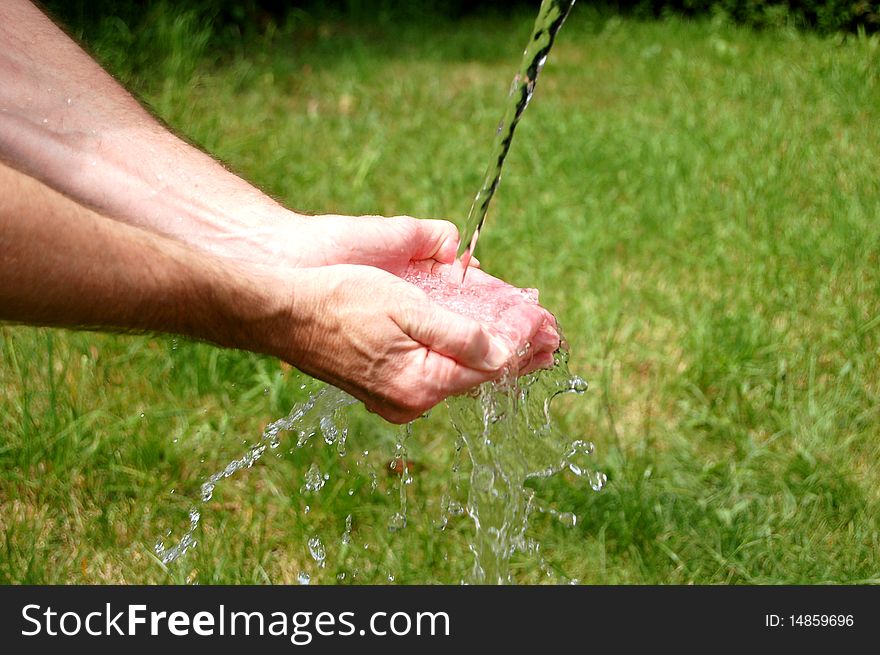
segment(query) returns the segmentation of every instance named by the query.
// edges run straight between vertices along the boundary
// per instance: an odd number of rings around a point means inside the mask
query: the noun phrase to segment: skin
[[[176,333],[230,347],[273,355],[354,395],[387,420],[400,423],[414,419],[446,397],[500,376],[510,365],[522,372],[550,364],[559,340],[552,316],[534,303],[513,307],[494,326],[487,326],[439,307],[417,288],[399,277],[411,266],[439,272],[453,261],[459,237],[451,222],[398,217],[306,216],[290,211],[165,129],[40,11],[24,0],[0,2],[0,160],[0,280],[0,320],[49,325]],[[467,277],[508,290],[510,286],[477,270]],[[529,343],[528,356],[515,357]]]
[[[308,216],[288,210],[200,150],[183,141],[154,119],[134,98],[30,2],[23,0],[2,0],[0,10],[0,154],[7,162],[98,213],[225,257],[272,266],[299,267],[341,263],[373,265],[395,273],[404,270],[412,258],[451,262],[459,239],[454,225],[448,222],[399,217]]]

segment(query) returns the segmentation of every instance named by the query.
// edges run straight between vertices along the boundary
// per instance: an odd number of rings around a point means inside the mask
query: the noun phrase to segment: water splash
[[[412,435],[414,424],[410,423],[401,427],[400,434],[395,449],[394,458],[389,466],[398,476],[399,509],[393,513],[388,522],[388,529],[393,532],[406,528],[407,500],[407,487],[413,480],[407,459],[406,442]]]
[[[582,394],[585,390],[585,381],[571,375],[567,365],[569,354],[561,349],[555,356],[555,366],[550,370],[533,373],[518,380],[510,376],[497,382],[481,385],[475,398],[457,397],[447,401],[452,423],[465,445],[471,468],[465,508],[475,527],[475,538],[470,545],[474,560],[471,581],[477,583],[502,584],[510,582],[509,563],[513,553],[534,551],[526,537],[529,518],[536,505],[535,492],[525,484],[528,479],[546,478],[567,470],[586,480],[592,489],[598,491],[605,485],[605,476],[586,467],[582,459],[593,451],[593,444],[564,434],[554,424],[550,411],[553,400],[564,394]],[[543,508],[545,512],[556,515],[563,523],[573,525],[577,519],[572,513]]]
[[[515,130],[534,93],[537,79],[544,66],[557,34],[572,8],[575,0],[543,0],[528,44],[523,54],[519,69],[513,81],[503,115],[495,134],[488,166],[482,184],[473,201],[467,217],[458,252],[458,263],[452,274],[459,284],[463,283],[470,261],[484,224],[490,203],[500,182],[503,165],[510,148]]]
[[[307,546],[310,554],[322,569],[325,565],[326,553],[326,549],[318,536],[314,536],[308,540]]]
[[[285,431],[293,431],[297,433],[297,444],[300,448],[315,434],[322,418],[335,415],[340,408],[356,403],[355,398],[330,385],[311,395],[304,403],[295,406],[287,416],[272,423],[266,427],[259,442],[253,446],[241,457],[232,461],[225,467],[205,480],[201,487],[201,503],[205,504],[212,499],[217,484],[222,480],[231,477],[243,469],[251,468],[264,454],[268,448],[277,448],[280,443],[280,432]],[[190,526],[175,546],[167,547],[162,539],[154,545],[154,553],[166,565],[172,563],[197,544],[194,536],[199,526],[201,514],[197,507],[190,510]]]
[[[343,546],[349,546],[352,542],[352,514],[347,514],[345,521],[345,528],[342,536],[340,541]],[[344,579],[344,573],[343,576]]]
[[[315,493],[321,490],[329,477],[329,475],[322,474],[316,463],[312,463],[305,476],[305,481],[304,490],[310,492]]]
[[[530,516],[536,510],[555,517],[564,525],[574,526],[578,518],[570,512],[544,506],[525,482],[568,472],[586,481],[586,487],[598,492],[606,482],[604,474],[593,471],[588,462],[594,451],[593,444],[577,435],[567,435],[556,426],[552,411],[555,400],[567,394],[583,395],[589,385],[569,372],[567,350],[555,352],[555,367],[520,377],[513,370],[497,381],[483,384],[471,394],[447,400],[449,418],[455,434],[453,461],[437,527],[442,530],[459,517],[469,516],[474,529],[469,547],[475,559],[468,583],[510,583],[510,559],[516,551],[533,555],[546,575],[555,575],[540,551],[540,544],[527,536]],[[202,483],[201,504],[209,503],[218,483],[255,464],[269,448],[279,447],[282,432],[294,433],[296,449],[309,445],[336,450],[338,465],[330,470],[341,489],[365,489],[365,504],[380,485],[375,470],[368,462],[369,450],[350,460],[339,446],[350,420],[345,409],[356,401],[338,389],[327,386],[293,408],[288,416],[269,425],[256,445]],[[534,291],[470,285],[460,288],[439,276],[414,273],[406,277],[438,302],[467,315],[481,314],[489,324],[514,303],[538,302]],[[400,428],[389,469],[397,475],[398,505],[385,523],[392,534],[406,529],[409,488],[413,480],[407,445],[413,437],[414,422]],[[353,547],[354,521],[351,512],[347,515],[341,540],[331,533],[324,539],[314,533],[305,546],[320,570],[333,559],[325,544],[335,550],[342,566],[342,556]],[[177,544],[169,548],[161,541],[155,545],[156,555],[168,565],[196,546],[195,534],[202,514],[198,507],[191,509],[189,528]],[[299,491],[311,503],[319,503],[322,488],[331,476],[312,461]],[[363,542],[363,551],[373,558],[387,556]],[[394,568],[393,553],[387,561],[373,560],[370,565]],[[303,571],[299,577],[300,583],[310,583],[314,574]],[[336,581],[346,580],[346,571],[335,571]],[[352,580],[357,577],[357,568],[349,572]]]
[[[195,533],[199,525],[201,514],[197,508],[191,508],[189,515],[190,525],[184,536],[173,546],[167,549],[163,540],[158,540],[154,547],[154,551],[163,563],[167,565],[184,555],[198,544],[195,538]]]

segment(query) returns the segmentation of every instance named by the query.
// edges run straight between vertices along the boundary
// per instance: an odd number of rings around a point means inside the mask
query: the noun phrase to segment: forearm
[[[251,341],[265,323],[275,323],[279,312],[258,276],[247,273],[231,264],[167,239],[103,217],[83,207],[24,174],[0,164],[0,320],[58,326],[114,328],[124,330],[171,332],[230,346],[261,350],[259,342]]]
[[[27,0],[4,0],[0,5],[0,156],[17,168],[103,214],[215,253],[240,259],[275,261],[281,256],[279,240],[270,238],[285,223],[301,219],[203,153],[173,135],[145,111],[138,102],[45,16]]]
[[[237,262],[290,269],[331,264],[365,264],[402,274],[411,262],[426,259],[451,262],[457,247],[457,231],[451,223],[399,217],[392,218],[325,216],[317,220],[289,211],[205,154],[166,130],[69,38],[27,0],[1,0],[0,5],[0,159],[101,214]]]
[[[507,287],[515,302],[500,311],[491,328],[474,319],[445,309],[408,281],[372,266],[342,265],[307,267],[291,271],[245,266],[97,214],[21,172],[0,164],[0,320],[57,326],[167,332],[280,357],[311,374],[347,390],[390,421],[410,421],[441,400],[499,376],[507,363],[516,364],[513,352],[527,352],[533,343],[546,357],[559,342],[539,341],[540,332],[552,326],[552,317],[532,300],[527,302],[518,290]],[[421,267],[432,270],[440,264],[423,261]]]

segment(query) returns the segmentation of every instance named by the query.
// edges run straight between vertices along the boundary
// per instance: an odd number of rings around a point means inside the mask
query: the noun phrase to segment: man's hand
[[[454,260],[458,243],[458,234],[456,226],[449,221],[419,219],[403,216],[394,217],[321,215],[312,217],[297,216],[291,219],[289,226],[283,229],[282,234],[289,234],[289,247],[278,255],[297,266],[306,267],[341,264],[354,264],[374,266],[401,276],[411,264],[425,261],[450,263]]]
[[[513,294],[491,325],[442,307],[418,287],[393,274],[371,266],[333,265],[292,269],[246,266],[194,250],[183,244],[102,217],[27,176],[0,165],[0,280],[0,319],[73,327],[104,327],[177,333],[223,345],[279,356],[308,373],[343,388],[389,421],[409,422],[446,397],[499,377],[506,367],[527,364],[519,355],[527,344],[547,344],[548,314],[535,303],[514,295],[520,292],[495,279],[497,294]],[[440,266],[425,259],[420,265],[426,270]],[[477,280],[493,279],[473,271]]]
[[[419,288],[387,272],[371,267],[351,265],[335,265],[299,270],[288,280],[289,292],[279,285],[278,294],[289,293],[291,300],[289,321],[282,318],[268,333],[268,350],[308,373],[344,389],[364,402],[367,408],[390,421],[400,423],[413,420],[445,398],[501,376],[505,367],[518,365],[516,350],[532,340],[546,325],[547,314],[540,306],[521,303],[511,307],[498,322],[504,329],[493,331],[478,321],[438,306]]]

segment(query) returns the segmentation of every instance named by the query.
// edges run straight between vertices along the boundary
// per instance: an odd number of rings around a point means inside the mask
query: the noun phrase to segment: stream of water
[[[534,93],[537,79],[543,68],[558,32],[573,7],[575,0],[543,0],[533,30],[523,54],[519,68],[513,80],[505,108],[494,137],[488,165],[480,188],[474,198],[467,217],[458,252],[459,264],[452,273],[460,283],[464,281],[467,270],[485,222],[489,206],[501,179],[502,169],[511,145],[516,128]]]

